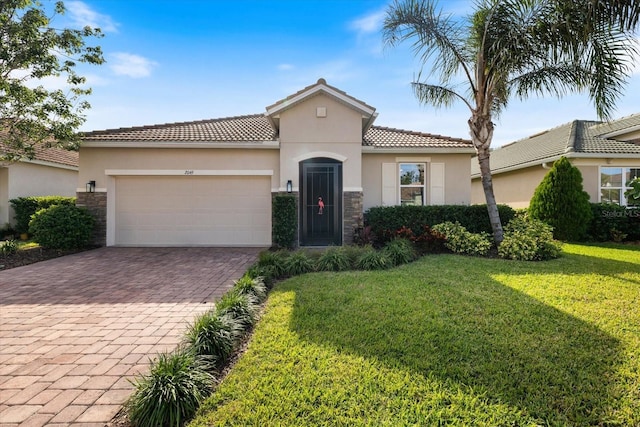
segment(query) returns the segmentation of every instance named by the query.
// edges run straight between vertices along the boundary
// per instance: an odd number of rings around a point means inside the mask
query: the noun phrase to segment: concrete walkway
[[[179,343],[188,323],[199,313],[210,307],[210,303],[227,291],[255,260],[260,248],[102,248],[0,272],[0,426],[106,426],[117,413],[133,389],[128,379],[148,369],[149,359],[161,351],[170,351]]]

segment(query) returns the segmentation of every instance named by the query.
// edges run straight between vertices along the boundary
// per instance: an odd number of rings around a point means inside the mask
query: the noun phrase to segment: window
[[[632,179],[640,176],[640,168],[624,167],[600,167],[600,201],[606,203],[613,203],[625,206],[630,206],[634,205],[634,201],[623,195],[630,188],[629,185]]]
[[[400,203],[403,205],[425,205],[425,177],[426,163],[399,163],[399,170],[400,194]]]

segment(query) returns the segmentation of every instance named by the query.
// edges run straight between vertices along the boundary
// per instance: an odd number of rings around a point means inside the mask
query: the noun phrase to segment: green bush
[[[314,271],[314,263],[310,257],[308,256],[306,252],[302,250],[298,250],[293,253],[286,259],[284,268],[288,276],[295,276],[303,274]]]
[[[367,246],[360,254],[356,262],[356,268],[360,270],[380,270],[388,268],[390,266],[390,262],[386,254],[382,251],[376,251],[372,246]]]
[[[244,274],[240,279],[234,281],[234,285],[233,289],[239,293],[245,295],[249,295],[254,297],[259,303],[264,301],[267,296],[267,288],[262,277],[258,276],[257,277],[253,277],[248,274]]]
[[[415,260],[417,256],[416,252],[410,240],[403,238],[396,238],[387,243],[383,250],[383,251],[392,266],[396,266],[409,263]]]
[[[1,242],[0,243],[0,255],[8,255],[15,254],[18,250],[18,243],[14,240],[9,240]]]
[[[209,366],[205,359],[200,357],[185,349],[180,349],[173,353],[161,353],[151,366],[149,373],[134,379],[132,383],[136,389],[124,405],[132,426],[140,427],[181,426],[193,416],[201,403],[206,399],[213,390],[214,382],[214,376],[208,371]]]
[[[290,249],[294,247],[296,240],[297,221],[296,200],[295,196],[289,195],[277,195],[273,198],[272,217],[272,232],[273,242],[276,247]]]
[[[227,315],[220,315],[213,310],[210,310],[196,317],[192,324],[190,324],[185,334],[184,341],[196,355],[210,358],[214,367],[218,368],[228,361],[233,351],[238,338],[242,336],[243,332],[239,323]]]
[[[92,215],[84,208],[73,205],[54,205],[48,208],[40,210],[34,214],[30,223],[29,231],[32,235],[34,240],[44,247],[56,249],[74,249],[86,246],[91,241],[95,221]]]
[[[514,218],[505,228],[504,239],[498,248],[498,253],[500,257],[513,260],[532,261],[537,261],[557,258],[560,254],[561,250],[561,244],[553,239],[553,235],[552,228],[548,225],[541,221],[534,219]]]
[[[348,270],[351,266],[349,255],[343,247],[329,247],[321,254],[317,261],[317,269],[320,271],[341,271]]]
[[[587,229],[592,218],[592,213],[588,194],[583,190],[582,176],[578,168],[574,167],[568,159],[561,157],[552,167],[535,190],[528,209],[528,213],[531,218],[540,220],[552,226],[554,238],[565,241],[582,241],[586,236]]]
[[[432,229],[446,236],[445,246],[454,253],[479,256],[486,256],[492,246],[492,241],[489,233],[472,233],[459,223],[445,222],[440,224],[435,225]]]
[[[613,233],[618,232],[629,233],[629,222],[630,217],[625,207],[611,203],[591,203],[592,218],[587,229],[587,235],[590,240],[602,242],[612,240]]]
[[[473,233],[485,232],[491,234],[492,230],[489,219],[486,205],[445,205],[423,206],[404,205],[402,206],[374,207],[369,209],[365,214],[365,223],[369,226],[376,239],[380,240],[384,243],[396,237],[396,231],[404,227],[411,229],[417,234],[424,230],[426,226],[432,227],[443,222],[457,222],[464,226],[467,230]],[[514,209],[505,205],[497,205],[502,223],[507,224],[515,215]]]
[[[73,197],[51,196],[39,196],[37,197],[21,197],[10,200],[12,206],[14,211],[15,226],[15,230],[18,234],[27,233],[29,232],[29,224],[32,217],[39,210],[48,208],[54,205],[75,205],[76,199]]]
[[[403,227],[396,231],[396,238],[404,238],[409,240],[413,243],[420,254],[435,253],[439,253],[443,251],[445,247],[444,244],[446,240],[445,236],[443,234],[433,230],[430,226],[426,225],[417,234],[411,229],[407,227]]]
[[[371,247],[371,245],[360,246],[352,245],[342,247],[349,262],[351,269],[358,269],[357,262],[361,255]]]
[[[258,312],[257,301],[254,296],[239,293],[237,290],[231,290],[224,294],[216,304],[215,313],[219,316],[223,316],[227,315],[232,319],[238,322],[242,331],[245,332],[249,330],[256,322]]]

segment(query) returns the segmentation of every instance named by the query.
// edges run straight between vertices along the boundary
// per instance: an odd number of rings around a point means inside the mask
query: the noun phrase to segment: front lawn
[[[202,408],[191,426],[228,425],[352,426],[409,425],[558,425],[640,425],[640,247],[623,246],[607,247],[566,245],[561,259],[538,263],[444,255],[427,256],[414,263],[383,272],[316,273],[295,277],[275,286],[262,317],[246,352]]]

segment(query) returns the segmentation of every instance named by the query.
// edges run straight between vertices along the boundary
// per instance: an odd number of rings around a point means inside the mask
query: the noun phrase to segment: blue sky
[[[330,84],[375,107],[380,115],[375,124],[468,139],[467,120],[470,112],[462,105],[438,110],[418,104],[409,84],[421,67],[407,45],[392,49],[383,48],[380,30],[385,9],[391,0],[236,0],[232,1],[192,0],[94,0],[74,1],[66,0],[67,14],[53,22],[76,26],[90,25],[101,27],[106,36],[96,41],[103,49],[107,63],[99,67],[83,67],[79,70],[94,90],[89,100],[92,106],[82,131],[206,119],[265,112],[265,107],[323,78]],[[532,98],[524,102],[514,101],[497,120],[493,146],[498,146],[577,119],[596,119],[595,111],[585,95],[575,95],[559,100],[549,97],[542,99]],[[640,59],[632,78],[619,102],[615,118],[640,112]],[[470,11],[474,1],[441,1],[444,11],[460,14]]]

